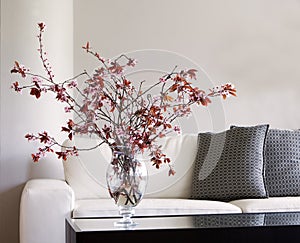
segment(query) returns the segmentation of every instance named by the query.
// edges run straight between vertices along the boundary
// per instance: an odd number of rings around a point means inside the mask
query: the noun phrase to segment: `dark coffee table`
[[[89,243],[136,242],[142,243],[149,242],[153,243],[165,241],[166,242],[190,242],[194,241],[205,242],[226,242],[230,243],[261,242],[268,243],[281,242],[300,242],[300,212],[292,212],[288,213],[265,213],[233,214],[197,215],[170,216],[160,217],[137,217],[133,219],[138,225],[132,228],[127,229],[114,227],[114,224],[119,218],[96,218],[66,219],[66,243]]]

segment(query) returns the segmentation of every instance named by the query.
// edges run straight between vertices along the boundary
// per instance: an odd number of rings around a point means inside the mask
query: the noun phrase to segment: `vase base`
[[[131,220],[125,220],[121,219],[120,221],[114,222],[114,226],[120,228],[129,229],[133,228],[138,225],[137,223],[130,219]]]
[[[119,221],[115,222],[114,225],[116,227],[124,228],[128,229],[136,226],[138,224],[133,221],[132,216],[133,216],[135,211],[134,210],[131,206],[119,206],[119,212],[122,217]]]

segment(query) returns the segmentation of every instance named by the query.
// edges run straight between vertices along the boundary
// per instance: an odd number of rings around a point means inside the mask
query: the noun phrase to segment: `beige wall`
[[[12,76],[10,72],[15,60],[27,65],[32,72],[41,72],[43,69],[38,58],[38,43],[36,37],[38,33],[37,23],[43,20],[47,24],[45,36],[45,41],[51,62],[57,78],[65,78],[73,75],[73,0],[1,0],[1,80],[0,85],[1,89],[0,152],[0,243],[19,243],[18,223],[20,194],[24,184],[29,178],[44,177],[50,177],[63,178],[61,162],[50,156],[37,165],[32,162],[30,154],[35,151],[37,146],[24,140],[25,133],[47,130],[53,134],[59,134],[61,124],[67,119],[60,104],[55,104],[52,98],[42,98],[38,103],[24,92],[21,96],[10,89],[11,83],[15,81],[18,76]],[[55,169],[49,169],[53,164]]]
[[[229,81],[234,83],[238,90],[238,97],[224,102],[225,128],[232,124],[245,124],[270,123],[272,127],[285,128],[300,128],[299,97],[300,81],[300,2],[296,0],[208,0],[187,0],[183,1],[159,0],[128,0],[124,1],[84,0],[74,0],[74,64],[75,74],[85,68],[92,69],[96,63],[81,50],[81,46],[88,40],[92,43],[93,47],[106,57],[112,57],[121,53],[145,49],[157,49],[169,51],[187,57],[206,71],[214,85]],[[38,108],[32,99],[17,95],[8,90],[9,82],[13,80],[9,72],[11,65],[15,59],[25,62],[37,69],[40,67],[32,56],[32,49],[36,50],[36,22],[42,20],[48,23],[47,40],[51,50],[53,63],[64,68],[59,70],[61,76],[71,73],[73,68],[68,65],[73,61],[72,19],[73,11],[72,0],[1,0],[1,103],[0,188],[0,242],[18,243],[18,210],[20,194],[25,181],[41,174],[44,178],[50,175],[57,177],[63,176],[57,171],[47,171],[48,166],[51,161],[35,167],[30,160],[30,154],[34,148],[23,139],[23,133],[45,127],[55,130],[62,118],[60,113],[45,100]],[[207,114],[203,112],[203,119],[207,119]],[[206,130],[206,124],[199,129]],[[42,108],[47,105],[47,112]]]
[[[76,37],[74,41],[75,71],[79,72],[84,67],[94,67],[95,63],[90,60],[80,48],[87,40],[91,41],[93,47],[106,57],[112,57],[122,52],[146,49],[158,49],[171,51],[190,58],[207,72],[214,84],[218,84],[230,81],[236,85],[238,92],[238,97],[224,102],[226,122],[226,128],[231,124],[247,124],[268,123],[273,127],[282,128],[300,128],[300,122],[299,102],[300,78],[300,1],[294,0],[283,1],[279,0],[188,0],[184,1],[160,0],[133,0],[121,1],[75,0],[75,33]]]

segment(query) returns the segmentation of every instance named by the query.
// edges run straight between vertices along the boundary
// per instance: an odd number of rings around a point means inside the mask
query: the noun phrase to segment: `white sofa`
[[[64,168],[65,180],[47,179],[34,179],[27,182],[22,194],[20,208],[20,243],[65,243],[65,217],[69,216],[78,218],[85,217],[118,217],[118,210],[109,196],[105,186],[105,170],[110,158],[109,150],[105,146],[98,150],[83,153],[78,157],[71,158],[64,162]],[[300,197],[273,197],[254,199],[240,199],[227,202],[214,200],[198,200],[190,199],[194,164],[197,151],[197,134],[187,134],[174,138],[167,138],[162,142],[164,149],[173,160],[176,172],[175,176],[168,177],[167,168],[158,170],[149,166],[149,179],[146,195],[135,210],[135,215],[200,214],[240,213],[259,212],[294,211],[300,211]],[[78,138],[75,142],[77,146],[93,143],[91,139]]]

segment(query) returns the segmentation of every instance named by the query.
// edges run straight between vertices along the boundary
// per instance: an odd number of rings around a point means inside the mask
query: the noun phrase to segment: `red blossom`
[[[134,67],[136,65],[137,61],[137,60],[130,58],[129,58],[127,63],[127,67],[128,66]]]
[[[211,104],[211,100],[207,97],[204,97],[199,99],[200,103],[204,106],[207,106],[210,102]]]
[[[74,88],[78,86],[76,85],[78,85],[76,80],[73,80],[71,81],[67,84],[68,88]]]
[[[158,169],[159,169],[162,163],[161,159],[155,158],[157,157],[153,157],[152,156],[151,161],[153,163],[153,167],[154,166]]]
[[[85,46],[81,47],[84,49],[88,52],[90,49],[90,45],[88,41]]]
[[[25,137],[28,141],[31,141],[36,139],[36,137],[34,135],[30,134],[26,134]]]
[[[64,128],[63,126],[61,131],[68,132],[70,132],[70,129],[65,127]]]
[[[162,77],[158,79],[160,80],[159,81],[163,83],[164,83],[168,80]]]
[[[70,129],[72,129],[75,124],[72,119],[69,119],[68,123],[67,121],[68,127]]]
[[[173,92],[177,90],[179,86],[180,85],[176,83],[172,85],[170,89],[170,92]]]
[[[57,155],[58,159],[68,160],[66,159],[70,156],[78,156],[78,151],[76,147],[74,145],[71,149],[67,149],[64,151],[55,152]]]
[[[95,85],[99,85],[101,87],[99,88],[104,88],[104,79],[99,75],[95,76],[94,76],[93,80],[95,83]]]
[[[107,139],[113,138],[112,137],[112,133],[111,135],[112,129],[113,128],[106,126],[106,123],[102,129],[103,133],[104,132],[106,140]]]
[[[51,139],[46,131],[42,132],[44,133],[38,133],[40,142],[43,143],[47,144],[48,143],[52,140]]]
[[[121,74],[123,71],[123,67],[121,65],[116,62],[111,62],[111,66],[107,69],[112,73],[115,74]]]
[[[44,31],[45,27],[45,24],[41,22],[42,23],[38,23],[38,24],[40,31]]]
[[[64,151],[55,152],[57,155],[59,160],[60,159],[62,158],[65,162],[69,156],[78,156],[78,151],[76,147],[74,145],[71,149],[67,149]]]
[[[233,85],[228,83],[229,84],[226,84],[221,86],[223,90],[222,95],[225,100],[229,95],[236,96],[236,90]]]
[[[170,177],[172,175],[173,177],[176,173],[175,170],[172,168],[170,168],[168,174]]]
[[[31,154],[32,158],[32,159],[34,162],[38,162],[40,158],[40,155],[38,154]]]
[[[75,124],[72,119],[68,119],[70,120],[67,122],[67,126],[69,127],[65,127],[63,126],[61,131],[64,132],[66,132],[70,134],[68,135],[70,140],[72,140],[72,132],[73,128],[75,125]]]
[[[82,107],[80,108],[80,112],[85,113],[87,113],[89,110],[89,106],[90,104],[88,103],[84,103]]]
[[[66,152],[56,152],[57,156],[58,154],[58,159],[62,158],[65,162],[67,159],[68,153]]]
[[[127,80],[129,79],[124,78],[123,81],[124,88],[125,87],[130,87],[131,81]]]
[[[68,106],[64,108],[64,109],[66,113],[70,113],[74,108],[74,106],[70,106],[68,107]]]
[[[58,85],[55,85],[56,99],[62,102],[66,102],[68,99],[68,95],[66,94],[66,90],[65,88]]]
[[[17,73],[22,74],[20,75],[24,78],[26,78],[26,72],[29,70],[27,69],[23,66],[21,66],[16,60],[15,62],[15,66],[14,66],[12,70],[11,68],[11,73]]]
[[[212,88],[208,94],[193,85],[191,81],[196,79],[197,70],[193,68],[177,71],[177,67],[172,71],[164,75],[151,86],[145,81],[139,82],[137,86],[124,75],[125,69],[136,66],[136,60],[123,54],[113,60],[105,59],[98,53],[93,51],[88,41],[82,48],[99,61],[100,66],[96,68],[94,72],[90,74],[85,71],[78,75],[69,79],[59,81],[55,79],[43,46],[43,33],[45,29],[45,23],[38,23],[40,33],[38,34],[40,59],[44,67],[45,75],[30,73],[28,69],[16,62],[11,72],[20,74],[25,83],[27,75],[32,78],[31,82],[22,86],[18,80],[12,83],[11,87],[14,91],[19,92],[24,89],[28,89],[31,95],[38,99],[47,92],[54,94],[56,100],[65,103],[64,108],[65,112],[72,112],[76,118],[76,123],[70,119],[67,124],[61,127],[61,131],[72,141],[73,136],[83,134],[96,136],[111,147],[118,145],[125,145],[129,146],[133,155],[138,152],[150,151],[151,162],[156,168],[160,168],[163,164],[169,165],[169,175],[174,175],[175,173],[170,160],[157,144],[157,139],[164,137],[172,132],[180,133],[180,127],[172,124],[177,118],[191,116],[191,105],[197,105],[208,106],[211,102],[211,97],[220,96],[224,99],[230,96],[236,96],[236,88],[229,83]],[[38,140],[44,147],[38,149],[38,153],[32,154],[32,159],[36,162],[47,153],[55,153],[59,158],[66,160],[68,156],[78,156],[78,149],[74,147],[64,147],[57,142],[54,137],[49,136],[47,132],[43,132],[36,135],[26,133],[25,138],[29,141]],[[76,80],[80,80],[85,78],[79,87]],[[122,169],[128,169],[129,164],[124,164]],[[64,149],[57,151],[53,147],[59,147]]]
[[[46,152],[50,152],[53,153],[54,151],[51,147],[47,146],[46,145],[45,150]]]
[[[192,79],[196,79],[196,74],[197,70],[195,69],[189,69],[187,72],[188,76]]]
[[[177,74],[173,79],[176,83],[181,82],[183,82],[187,80],[182,76]]]
[[[32,95],[36,97],[37,99],[40,98],[41,94],[41,90],[37,88],[31,88],[30,95]]]
[[[15,90],[17,92],[21,92],[22,88],[21,89],[18,82],[16,82],[12,84],[11,88]]]

